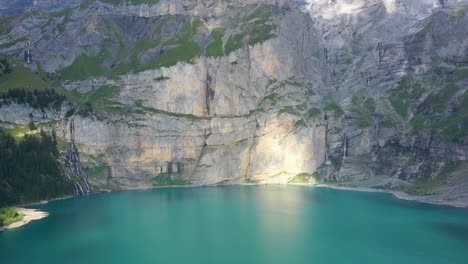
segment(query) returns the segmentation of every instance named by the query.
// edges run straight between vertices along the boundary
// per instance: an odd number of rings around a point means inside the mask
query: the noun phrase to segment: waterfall
[[[325,112],[324,116],[325,124],[325,164],[327,165],[331,165],[331,161],[329,160],[328,149],[328,118]]]
[[[343,139],[343,162],[346,158],[347,154],[347,138],[346,134],[344,134]]]
[[[77,191],[78,196],[84,194],[85,194],[85,193],[82,187],[79,183],[75,183],[75,187],[76,186],[78,190]]]
[[[67,172],[67,178],[71,179],[72,178],[76,178],[79,180],[74,183],[74,194],[77,196],[92,192],[90,186],[88,182],[88,176],[86,172],[83,168],[81,164],[80,159],[79,152],[75,144],[74,133],[75,131],[73,119],[70,123],[70,137],[71,145],[64,157],[64,162],[69,174]]]
[[[23,56],[24,62],[28,63],[26,64],[31,64],[32,60],[32,55],[30,49],[26,50],[28,51],[23,52]]]

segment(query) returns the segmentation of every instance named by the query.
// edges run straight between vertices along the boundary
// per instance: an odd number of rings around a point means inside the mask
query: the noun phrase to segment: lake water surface
[[[35,207],[50,213],[49,217],[20,228],[0,233],[0,264],[70,263],[89,264],[100,263],[233,263],[237,264],[254,263],[258,264],[323,263],[444,263],[468,264],[468,210],[422,204],[397,199],[387,194],[357,192],[295,186],[234,186],[228,187],[174,188],[129,192],[109,193],[59,201]]]

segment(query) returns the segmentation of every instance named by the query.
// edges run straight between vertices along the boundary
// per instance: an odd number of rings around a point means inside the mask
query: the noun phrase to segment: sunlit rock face
[[[459,0],[422,0],[420,1],[404,0],[330,0],[304,0],[303,5],[304,9],[315,16],[320,16],[326,19],[328,19],[343,15],[347,15],[356,16],[362,13],[366,13],[368,8],[381,5],[384,7],[387,14],[392,14],[400,12],[405,12],[415,16],[415,19],[420,19],[426,17],[439,8],[443,8],[447,7],[460,5],[463,1]]]
[[[468,159],[467,137],[464,131],[467,78],[467,7],[462,0],[433,1],[387,0],[264,0],[230,1],[161,0],[152,5],[127,2],[114,5],[98,1],[72,10],[68,15],[50,20],[44,13],[16,18],[10,32],[0,36],[0,52],[20,58],[28,47],[32,50],[34,63],[27,66],[36,71],[43,70],[53,76],[86,56],[93,58],[107,56],[112,58],[100,62],[104,73],[72,79],[55,79],[63,89],[84,97],[90,96],[103,87],[112,87],[112,94],[102,101],[121,110],[64,116],[68,105],[59,113],[33,113],[42,122],[50,121],[61,139],[68,143],[73,138],[90,173],[99,171],[89,179],[96,189],[124,189],[154,186],[159,177],[169,177],[172,183],[195,185],[249,183],[286,183],[298,176],[305,182],[335,182],[366,187],[393,188],[412,186],[421,180],[446,179],[444,183],[453,190],[452,198],[457,199],[467,192],[453,186],[467,186],[460,174],[466,163],[452,167],[453,163]],[[158,67],[138,67],[177,47],[178,33],[196,20],[201,24],[191,38],[196,45],[196,56]],[[11,105],[0,108],[0,117],[4,122],[27,124],[30,108]],[[121,74],[113,72],[113,68],[128,60],[137,67]],[[213,56],[209,48],[218,32],[221,53]],[[241,33],[248,35],[236,43],[230,41]],[[272,32],[256,35],[259,31],[270,26]],[[243,32],[256,23],[260,24],[253,31]],[[153,43],[160,41],[171,43],[163,47]],[[75,128],[72,135],[69,128],[72,122]],[[440,104],[434,98],[443,98]]]
[[[320,165],[324,162],[325,156],[325,131],[324,127],[310,127],[306,126],[299,129],[294,125],[298,118],[291,116],[283,116],[281,115],[271,116],[266,119],[263,126],[258,129],[256,137],[251,148],[250,166],[248,168],[248,177],[254,180],[263,181],[270,183],[282,183],[287,181],[300,173],[309,172],[315,172]]]

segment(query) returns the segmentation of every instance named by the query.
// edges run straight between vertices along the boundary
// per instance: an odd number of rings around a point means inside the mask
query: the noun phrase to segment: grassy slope
[[[89,113],[93,111],[102,114],[106,113],[117,114],[125,114],[126,112],[123,105],[117,102],[112,99],[117,93],[117,88],[110,86],[103,86],[97,90],[89,93],[81,94],[77,92],[71,91],[62,91],[69,101],[78,107],[83,114]]]
[[[468,161],[450,161],[442,168],[440,172],[435,178],[427,180],[422,179],[417,181],[407,192],[413,195],[429,195],[438,194],[443,187],[447,185],[448,179],[451,174],[464,169]]]
[[[370,126],[373,122],[372,117],[376,110],[375,103],[374,99],[366,96],[363,91],[359,91],[353,95],[352,100],[352,105],[351,112],[356,116],[357,120],[357,125],[362,128]]]
[[[213,40],[204,52],[194,39],[199,29],[203,24],[200,20],[187,18],[182,30],[168,40],[163,40],[161,34],[166,23],[171,17],[161,20],[151,38],[145,37],[128,46],[128,38],[119,26],[109,19],[103,17],[102,30],[108,34],[98,54],[83,53],[77,57],[71,65],[58,71],[57,80],[80,80],[104,76],[120,75],[149,69],[172,66],[179,62],[190,62],[199,55],[204,54],[214,57],[226,55],[246,44],[252,45],[256,43],[265,41],[273,36],[272,32],[273,28],[271,21],[271,11],[268,7],[260,6],[250,7],[240,12],[234,19],[229,26],[239,28],[234,35],[225,36],[227,30],[223,29],[214,30]],[[12,88],[43,88],[47,86],[45,82],[23,70],[17,70],[16,74],[21,76],[12,76],[10,80],[5,78],[0,84],[0,91],[4,85]],[[50,22],[63,18],[63,22],[58,26],[58,33],[63,34],[73,12],[72,7],[50,14]],[[141,55],[153,48],[158,48],[163,52],[147,63],[141,62]],[[116,38],[121,50],[113,55],[108,48],[108,43],[115,43]],[[134,4],[146,3],[151,5],[160,2],[157,0],[132,0],[127,2]],[[120,0],[105,0],[106,3],[119,4],[125,2]],[[86,8],[90,3],[85,3],[78,8]],[[8,24],[4,21],[2,28],[8,29]],[[223,38],[228,40],[223,44]],[[113,67],[109,68],[110,63]]]
[[[306,173],[302,173],[295,176],[295,177],[291,179],[288,183],[308,183],[310,182],[309,177],[310,179],[311,175]]]
[[[9,74],[0,77],[0,94],[6,92],[11,89],[40,90],[48,88],[55,88],[57,92],[66,96],[67,100],[85,111],[95,111],[99,113],[109,113],[122,114],[126,113],[121,104],[112,100],[112,97],[116,96],[117,90],[115,87],[105,86],[95,91],[85,94],[81,94],[77,92],[64,90],[59,87],[56,87],[56,84],[51,82],[47,82],[40,78],[40,72],[36,73],[33,72],[27,68],[20,62],[8,59],[13,67],[13,72]],[[18,127],[11,130],[13,136],[18,138],[18,134],[23,133],[29,130],[27,127]]]
[[[25,90],[44,89],[50,86],[37,75],[24,66],[23,64],[10,58],[7,58],[13,69],[12,73],[0,77],[0,93],[6,92],[10,89],[20,88],[24,88]]]
[[[232,52],[239,49],[245,45],[254,45],[265,41],[275,36],[273,33],[274,28],[271,21],[272,12],[270,8],[265,6],[256,6],[252,12],[252,6],[249,6],[243,10],[233,19],[231,28],[237,28],[238,32],[226,36],[228,30],[224,29],[218,29],[213,32],[213,39],[206,49],[206,56],[211,57],[218,57],[228,55]],[[226,44],[222,42],[223,37],[227,38]]]
[[[424,91],[423,87],[416,81],[410,76],[405,76],[401,81],[399,86],[391,91],[389,97],[390,95],[390,101],[396,112],[403,118],[407,118],[410,110],[411,102],[419,99]]]
[[[83,54],[77,57],[71,65],[61,70],[59,73],[62,79],[67,80],[79,80],[88,79],[93,77],[104,76],[110,72],[102,67],[102,65],[106,60],[112,59],[112,55],[110,53],[107,49],[103,49],[97,56],[90,56]]]
[[[197,29],[202,26],[201,21],[197,20],[187,21],[179,34],[173,38],[164,43],[163,46],[168,47],[173,47],[156,58],[152,61],[147,64],[139,68],[143,70],[148,69],[154,69],[162,67],[167,67],[175,65],[178,62],[190,62],[196,57],[200,54],[200,48],[198,44],[194,41],[194,37],[197,33]]]

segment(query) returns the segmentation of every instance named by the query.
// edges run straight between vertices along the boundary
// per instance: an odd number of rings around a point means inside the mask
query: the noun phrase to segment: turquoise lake
[[[82,264],[125,263],[283,263],[425,263],[468,263],[468,210],[399,200],[387,194],[357,192],[295,186],[231,186],[227,187],[175,188],[100,194],[54,202],[34,207],[49,212],[51,216],[20,228],[0,233],[0,259],[2,264],[78,263]]]

